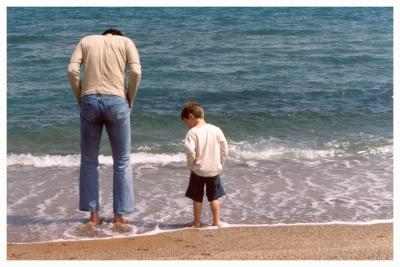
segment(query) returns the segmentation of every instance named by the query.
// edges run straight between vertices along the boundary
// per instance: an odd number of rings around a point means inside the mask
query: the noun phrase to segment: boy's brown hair
[[[204,118],[205,114],[204,110],[203,109],[197,102],[193,101],[190,101],[186,103],[181,113],[181,120],[190,118],[189,117],[189,114],[191,114],[196,118]]]

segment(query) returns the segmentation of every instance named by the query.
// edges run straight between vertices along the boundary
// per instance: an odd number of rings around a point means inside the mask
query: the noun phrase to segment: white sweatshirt
[[[224,162],[228,157],[228,146],[224,135],[220,128],[210,124],[206,124],[199,127],[193,127],[188,132],[185,139],[185,149],[187,157],[187,168],[189,169],[199,176],[208,177],[213,177],[219,174],[222,170]]]

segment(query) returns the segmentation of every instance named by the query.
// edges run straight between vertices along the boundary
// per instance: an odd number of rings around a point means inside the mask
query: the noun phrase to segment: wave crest
[[[48,167],[80,167],[80,155],[46,155],[40,156],[28,154],[12,154],[7,156],[7,166],[20,165],[27,166],[31,166],[39,168]],[[131,155],[131,160],[132,164],[150,164],[165,165],[173,163],[183,163],[186,159],[184,153],[172,154],[156,154],[140,152]],[[106,166],[113,166],[113,161],[112,156],[99,155],[99,164]]]
[[[352,153],[344,152],[342,147],[335,144],[329,144],[326,149],[297,148],[281,146],[269,146],[265,144],[248,144],[243,142],[237,143],[230,142],[229,147],[229,159],[236,162],[243,162],[269,160],[283,159],[304,160],[315,160],[324,159],[341,158],[349,156],[354,157],[363,157],[376,156],[391,157],[393,154],[393,146],[390,145],[358,150]],[[27,166],[31,166],[39,168],[48,167],[80,167],[80,154],[68,155],[33,155],[29,153],[27,154],[10,154],[7,158],[7,166],[14,166],[18,165]],[[150,150],[146,152],[136,152],[131,155],[131,163],[135,165],[143,165],[164,166],[170,164],[178,164],[185,165],[186,157],[184,153],[176,153],[172,154],[162,153],[155,153]],[[99,164],[105,166],[113,166],[113,161],[112,156],[99,155]]]

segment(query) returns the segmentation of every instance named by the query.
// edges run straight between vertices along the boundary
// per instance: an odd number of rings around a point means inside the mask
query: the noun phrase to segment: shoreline
[[[243,228],[280,227],[305,226],[313,226],[336,225],[348,225],[352,226],[363,225],[389,224],[393,224],[393,219],[385,219],[381,220],[374,220],[363,222],[336,221],[334,221],[317,223],[291,223],[287,224],[283,223],[271,224],[229,224],[224,222],[224,224],[221,228]],[[45,244],[67,242],[92,241],[97,241],[115,239],[133,238],[137,237],[158,235],[172,232],[189,230],[194,229],[189,226],[187,227],[171,229],[155,229],[145,232],[137,234],[133,234],[130,236],[114,236],[93,238],[71,239],[57,239],[44,241],[24,242],[7,242],[7,244],[18,245],[24,245]],[[220,228],[213,226],[209,225],[205,225],[200,228],[196,229],[201,231],[208,230],[216,230]]]
[[[56,241],[41,243],[21,244],[7,243],[7,260],[33,260],[42,259],[65,260],[117,260],[121,259],[134,260],[193,260],[198,259],[221,260],[233,259],[240,260],[303,260],[337,259],[346,260],[393,260],[393,223],[379,223],[375,224],[336,224],[269,226],[238,226],[218,228],[186,229],[175,230],[148,235],[90,240],[68,241]]]

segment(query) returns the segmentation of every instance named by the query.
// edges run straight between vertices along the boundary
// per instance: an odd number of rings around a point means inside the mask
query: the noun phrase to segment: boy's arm
[[[228,158],[228,147],[226,139],[222,131],[220,131],[219,144],[220,142],[220,160],[222,167],[224,164],[225,160],[229,159]]]
[[[196,145],[194,137],[192,134],[188,133],[186,136],[185,141],[185,149],[187,160],[187,169],[191,170],[194,164],[196,157],[196,153],[195,149]]]

